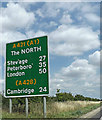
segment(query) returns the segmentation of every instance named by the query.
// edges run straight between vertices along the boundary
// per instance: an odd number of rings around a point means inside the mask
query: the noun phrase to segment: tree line
[[[83,95],[77,94],[75,96],[71,94],[73,93],[68,92],[70,93],[64,92],[60,92],[60,89],[57,89],[56,96],[47,96],[46,98],[48,103],[49,102],[57,102],[58,100],[58,102],[73,101],[101,101],[101,100],[97,98],[85,97]],[[28,98],[29,102],[42,102],[43,100],[43,96],[33,96],[35,97],[30,97]],[[24,104],[25,103],[25,99],[21,98],[13,98],[13,100],[14,104],[18,104],[16,103],[20,104]],[[2,97],[2,104],[7,104],[8,103],[8,99],[4,98],[3,94]]]
[[[47,96],[46,99],[48,100],[45,100],[49,103],[58,102],[73,101],[102,101],[99,99],[95,98],[85,97],[82,95],[78,94],[74,96],[73,97],[72,93],[68,92],[70,93],[63,92],[59,92],[61,91],[57,89],[56,96]],[[13,111],[17,112],[17,111],[21,112],[25,112],[25,98],[12,98],[13,110]],[[42,104],[43,102],[43,96],[33,96],[35,97],[30,97],[28,98],[29,104],[31,103],[35,104],[36,103]],[[2,101],[1,105],[2,103],[2,108],[9,111],[8,107],[9,109],[9,99],[5,98],[2,94],[1,97],[2,95]],[[29,109],[30,111],[30,108]]]
[[[73,97],[72,93],[68,93],[64,92],[65,93],[57,93],[56,96],[57,101],[61,101],[62,102],[70,100],[71,101],[100,101],[100,99],[95,98],[85,97],[82,95],[78,94],[74,96]]]

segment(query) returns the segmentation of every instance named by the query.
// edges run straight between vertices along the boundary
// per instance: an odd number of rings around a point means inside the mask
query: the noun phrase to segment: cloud
[[[97,12],[99,9],[99,4],[96,5],[96,4],[89,2],[84,2],[86,3],[82,2],[81,7],[81,12],[85,14],[86,13],[97,13]]]
[[[0,15],[1,19],[0,25],[1,23],[2,25],[3,30],[2,28],[2,30],[3,32],[13,30],[11,31],[22,29],[26,29],[35,22],[35,17],[34,13],[30,12],[28,12],[24,9],[26,8],[21,7],[19,4],[13,3],[12,2],[7,4],[7,8],[2,8],[1,11],[2,9],[2,14]]]
[[[41,9],[39,9],[36,11],[36,15],[37,14],[41,17],[43,18],[44,16],[41,11]]]
[[[53,21],[50,21],[49,25],[48,23],[49,27],[51,27],[57,26],[57,23]]]
[[[55,73],[54,77],[51,78],[51,82],[50,85],[51,89],[53,92],[54,95],[57,88],[60,89],[61,89],[62,92],[72,92],[74,94],[80,94],[90,96],[94,97],[93,96],[93,95],[99,97],[100,97],[98,89],[99,91],[100,87],[100,77],[98,73],[97,75],[96,69],[93,65],[88,62],[88,60],[84,59],[77,59],[73,62],[69,65],[69,66],[61,68],[61,70],[59,72]],[[91,91],[90,93],[88,92]]]
[[[81,2],[83,0],[59,0],[61,1],[57,0],[21,0],[24,2]]]
[[[1,84],[5,81],[3,79],[0,79],[0,84]]]
[[[85,14],[85,18],[90,22],[97,23],[99,24],[100,20],[100,17],[95,14],[91,13],[87,13],[89,14]]]
[[[53,17],[56,17],[60,13],[60,9],[59,8],[55,8],[54,3],[49,4],[49,3],[45,3],[45,5],[43,6],[43,10],[42,10],[43,14],[45,14],[44,16],[46,17],[49,17],[50,18],[52,17],[53,18]],[[46,8],[47,8],[47,11],[46,11]],[[56,4],[56,3],[55,3]],[[46,14],[45,13],[46,13]]]
[[[98,67],[100,66],[100,51],[95,51],[93,54],[89,55],[89,62],[94,65]]]
[[[95,74],[96,71],[95,71],[93,66],[90,64],[87,63],[89,62],[85,59],[78,59],[74,61],[70,66],[62,68],[61,72],[60,72],[63,77],[64,75],[64,77],[72,79],[73,78],[77,80],[75,81],[79,80],[80,77],[80,80],[85,80],[86,81],[85,77],[86,78],[87,75],[90,79],[91,76]],[[60,75],[58,74],[55,75],[56,77]]]
[[[4,83],[4,80],[2,79],[0,79],[0,92],[2,92]]]
[[[6,53],[6,43],[14,42],[14,41],[20,41],[20,40],[24,40],[27,39],[27,36],[24,34],[20,32],[17,32],[17,31],[8,31],[8,32],[0,33],[0,38],[1,38],[1,45],[0,46],[2,47],[0,49],[2,49],[0,50],[0,55],[2,55],[4,58]],[[2,45],[2,46],[1,46]]]
[[[91,87],[92,85],[92,83],[90,83],[86,82],[85,85],[87,87]]]
[[[2,43],[0,41],[0,55],[2,55]],[[1,63],[1,62],[0,61],[0,63]]]
[[[56,22],[63,24],[79,24],[85,26],[85,25],[87,26],[91,26],[92,28],[96,28],[96,26],[98,30],[99,26],[99,18],[100,14],[99,13],[100,9],[99,8],[99,4],[84,2],[75,2],[77,3],[69,2],[50,2],[52,3],[46,2],[46,3],[42,5],[39,9],[41,16],[43,16],[43,20],[45,18],[47,21],[50,17],[52,21],[52,18],[56,20]],[[97,27],[95,24],[92,23],[97,23]],[[64,14],[67,12],[69,14]],[[43,26],[42,27],[43,29]]]
[[[91,1],[87,0],[80,0],[83,2],[101,2],[101,0],[89,0]]]
[[[11,42],[24,39],[26,38],[26,35],[20,32],[14,31],[12,31],[8,32],[10,31],[6,32],[0,34],[2,37],[2,41],[3,43],[5,42],[8,43],[6,42]],[[1,35],[1,34],[2,34],[3,35]]]
[[[89,27],[91,22],[97,22],[98,20],[98,16],[96,15],[96,11],[98,11],[97,5],[95,5],[88,3],[77,3],[59,2],[49,3],[47,2],[43,4],[40,5],[38,9],[34,8],[30,9],[31,7],[28,1],[28,4],[14,3],[7,3],[7,7],[6,8],[2,8],[2,16],[1,14],[2,19],[1,23],[3,26],[3,32],[1,37],[3,42],[11,42],[19,40],[22,40],[33,37],[37,37],[41,36],[48,35],[48,39],[50,42],[50,53],[54,55],[65,56],[74,56],[81,55],[91,50],[96,49],[98,48],[100,44],[98,34],[98,32],[92,30],[93,26]],[[60,70],[55,73],[53,77],[51,75],[50,85],[51,93],[55,94],[55,91],[58,87],[67,92],[79,93],[84,95],[85,94],[87,95],[92,94],[97,96],[99,92],[99,91],[95,90],[99,88],[99,79],[100,79],[98,74],[96,74],[97,70],[96,71],[98,63],[99,56],[98,58],[99,52],[100,51],[98,51],[90,55],[88,60],[84,59],[77,59],[68,66],[68,64],[66,67],[62,67]],[[78,18],[78,14],[81,18],[80,26],[76,25],[75,21],[80,18]],[[42,25],[42,28],[46,27],[49,30],[46,32],[38,26]],[[34,25],[37,20],[38,24]],[[90,13],[93,19],[90,18]],[[3,44],[3,48],[5,48],[4,45],[6,44]],[[53,27],[53,33],[51,27]],[[86,21],[91,21],[87,23]],[[61,23],[62,25],[58,24]],[[91,93],[88,92],[91,91]],[[39,20],[37,19],[40,18]]]
[[[64,14],[60,20],[60,23],[64,24],[68,24],[73,22],[73,21],[70,16],[71,15],[65,14]]]
[[[26,39],[27,37],[24,33],[24,30],[28,30],[29,27],[33,24],[34,24],[35,20],[35,16],[33,12],[29,12],[24,8],[25,7],[21,5],[23,4],[21,4],[10,2],[9,4],[8,2],[6,7],[2,7],[1,10],[2,11],[0,15],[0,26],[2,26],[2,29],[0,29],[0,36],[1,40],[0,42],[2,42],[3,48],[3,50],[1,51],[0,52],[1,56],[2,55],[2,51],[3,51],[4,54],[6,49],[5,48],[6,45],[4,44],[15,41],[20,40]],[[21,32],[22,30],[23,32]]]
[[[18,1],[17,5],[18,4],[24,8],[28,11],[29,11],[32,4],[34,6],[38,3],[35,1],[31,2],[31,1],[26,2],[26,0],[25,1],[22,0]],[[14,2],[14,1],[13,0],[13,2]]]
[[[3,0],[4,3],[5,2],[101,2],[101,0],[89,0],[91,1],[87,0],[59,0],[61,1],[57,0]],[[2,0],[1,0],[1,1],[2,1]]]
[[[32,38],[36,37],[45,36],[48,34],[43,31],[40,30],[36,32],[32,31],[27,31],[26,34],[27,38]]]
[[[99,9],[99,5],[96,5],[95,3],[95,5],[91,3],[85,2],[75,2],[77,1],[73,2],[72,1],[72,0],[70,1],[72,2],[63,2],[65,1],[61,2],[53,2],[55,1],[48,3],[50,2],[46,2],[40,9],[40,12],[46,17],[54,17],[58,16],[59,12],[64,10],[65,11],[69,11],[67,12],[71,13],[75,11],[77,12],[75,15],[75,16],[80,13],[81,13],[82,16],[87,13],[96,13]]]
[[[50,42],[50,52],[57,55],[63,56],[67,56],[80,55],[87,51],[94,49],[99,47],[100,44],[98,36],[98,33],[93,31],[90,27],[81,27],[70,25],[72,26],[68,25],[70,26],[64,25],[59,26],[55,31],[54,31],[49,34],[49,37],[51,41]]]

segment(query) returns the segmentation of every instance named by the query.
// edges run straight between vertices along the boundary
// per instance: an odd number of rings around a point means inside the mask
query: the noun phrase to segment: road
[[[83,118],[93,118],[93,120],[100,120],[100,119],[98,119],[102,117],[102,107],[100,108],[98,108],[80,117]],[[101,120],[102,120],[102,119],[101,119]]]
[[[101,120],[102,120],[101,116],[102,118],[102,107],[101,110],[90,118],[101,118]]]

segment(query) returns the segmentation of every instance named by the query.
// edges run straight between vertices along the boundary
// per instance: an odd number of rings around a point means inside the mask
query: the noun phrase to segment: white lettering
[[[14,73],[7,73],[7,77],[11,77],[20,76],[24,76],[25,74],[25,72],[18,72]]]
[[[8,89],[7,92],[7,94],[11,94],[9,93],[10,91],[10,89]]]
[[[29,94],[34,93],[34,89],[30,89],[26,88],[27,89],[22,88],[24,89],[19,90],[21,89],[13,90],[9,89],[7,90],[7,94],[10,94],[8,95],[13,94],[20,94],[25,93]]]
[[[28,54],[33,52],[37,52],[41,51],[41,46],[37,47],[30,48],[22,49],[21,50],[21,54],[26,54],[27,53]]]

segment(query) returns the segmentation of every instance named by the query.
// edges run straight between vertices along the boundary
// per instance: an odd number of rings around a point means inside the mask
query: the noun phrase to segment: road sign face
[[[10,43],[6,44],[6,70],[5,89],[5,97],[27,97],[32,96],[45,95],[49,94],[49,90],[48,71],[48,45],[47,36],[43,36],[45,37],[34,38],[17,42]]]

